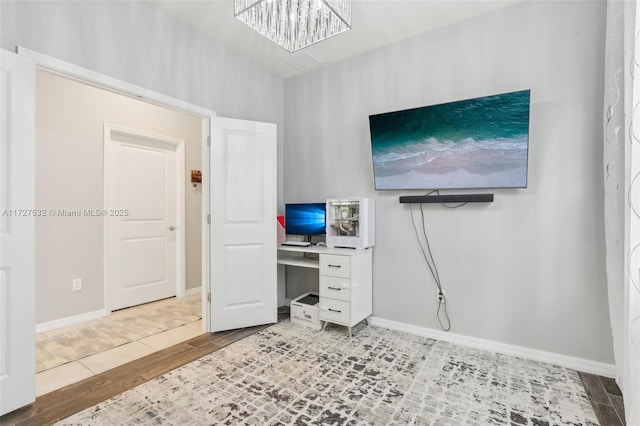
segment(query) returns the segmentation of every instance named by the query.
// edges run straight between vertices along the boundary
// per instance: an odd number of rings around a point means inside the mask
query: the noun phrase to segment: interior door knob
[[[176,227],[172,225],[171,227],[170,225],[168,229],[171,231],[175,230],[176,228]]]

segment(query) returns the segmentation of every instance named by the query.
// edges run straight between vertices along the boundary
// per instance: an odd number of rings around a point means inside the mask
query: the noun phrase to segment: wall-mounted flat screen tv
[[[530,89],[516,92],[495,95],[369,116],[375,186],[376,190],[501,188],[525,188],[527,183]]]

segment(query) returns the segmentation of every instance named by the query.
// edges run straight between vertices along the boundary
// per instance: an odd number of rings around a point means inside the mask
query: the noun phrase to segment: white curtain
[[[609,304],[616,366],[618,374],[617,380],[623,392],[627,425],[640,425],[640,80],[640,9],[636,8],[636,1],[609,0],[607,4],[607,17],[605,63],[604,148],[605,223]]]

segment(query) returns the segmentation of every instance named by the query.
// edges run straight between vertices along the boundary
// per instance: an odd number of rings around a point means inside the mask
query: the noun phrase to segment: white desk
[[[313,246],[303,247],[278,245],[278,264],[308,268],[319,269],[320,320],[323,321],[323,327],[329,322],[346,326],[351,336],[351,328],[372,314],[372,249],[359,250],[351,249],[328,248],[323,246]]]

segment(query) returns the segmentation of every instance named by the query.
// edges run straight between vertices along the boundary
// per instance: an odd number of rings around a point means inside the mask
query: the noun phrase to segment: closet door
[[[276,124],[254,122],[216,117],[213,122],[210,156],[211,178],[210,276],[211,280],[211,331],[220,331],[277,322],[277,259],[276,234]]]
[[[47,213],[35,210],[35,66],[32,61],[1,49],[0,54],[0,295],[0,416],[35,401],[35,216]]]

